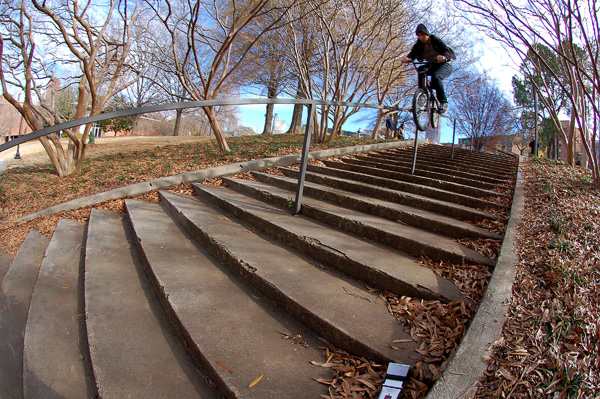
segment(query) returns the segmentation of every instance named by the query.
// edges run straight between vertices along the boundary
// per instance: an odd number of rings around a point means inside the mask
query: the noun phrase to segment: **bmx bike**
[[[430,80],[427,74],[427,69],[423,69],[419,70],[418,66],[430,64],[428,62],[412,61],[413,64],[418,73],[418,87],[413,97],[412,111],[415,124],[419,131],[425,131],[429,123],[432,128],[437,128],[440,123],[440,104],[430,85]]]

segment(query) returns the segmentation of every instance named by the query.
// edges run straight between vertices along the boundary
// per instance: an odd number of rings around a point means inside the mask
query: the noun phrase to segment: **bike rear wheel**
[[[428,123],[430,119],[430,107],[426,90],[422,88],[418,88],[415,93],[413,97],[413,106],[412,111],[413,113],[413,117],[416,127],[419,131],[426,131]]]

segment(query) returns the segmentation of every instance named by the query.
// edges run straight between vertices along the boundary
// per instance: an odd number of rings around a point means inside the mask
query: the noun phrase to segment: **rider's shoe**
[[[440,102],[439,112],[440,114],[444,114],[448,109],[448,103],[446,102],[442,102],[441,104]]]

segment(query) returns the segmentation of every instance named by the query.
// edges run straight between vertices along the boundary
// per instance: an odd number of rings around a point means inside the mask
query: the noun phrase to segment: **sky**
[[[473,50],[482,55],[477,66],[481,71],[488,71],[490,75],[496,80],[500,88],[512,99],[511,86],[512,76],[517,73],[514,61],[511,58],[509,53],[498,44],[487,38],[482,33],[480,40],[475,41],[478,47]],[[266,105],[247,105],[243,106],[239,106],[240,114],[239,125],[252,128],[255,132],[260,133],[263,131]],[[365,119],[366,112],[374,112],[374,109],[369,111],[361,112],[351,118],[343,127],[344,130],[352,131],[372,129],[372,123]],[[277,114],[277,118],[284,121],[289,127],[293,111],[293,105],[275,105],[274,113]],[[453,132],[451,120],[443,118],[441,129],[441,137],[440,142],[444,143],[448,143],[452,142]],[[452,115],[451,106],[447,114]],[[458,143],[458,136],[453,140]],[[257,96],[253,96],[245,98],[257,98]],[[302,119],[306,121],[306,113]],[[414,133],[408,135],[414,137]]]

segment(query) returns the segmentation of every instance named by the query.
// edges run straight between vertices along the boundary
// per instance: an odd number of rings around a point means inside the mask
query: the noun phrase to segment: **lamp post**
[[[17,147],[16,153],[14,159],[15,160],[19,160],[21,159],[20,152],[20,144],[18,144]],[[19,126],[19,130],[18,135],[20,138],[22,128],[23,116],[21,115]],[[21,94],[19,94],[19,101],[21,97]]]

